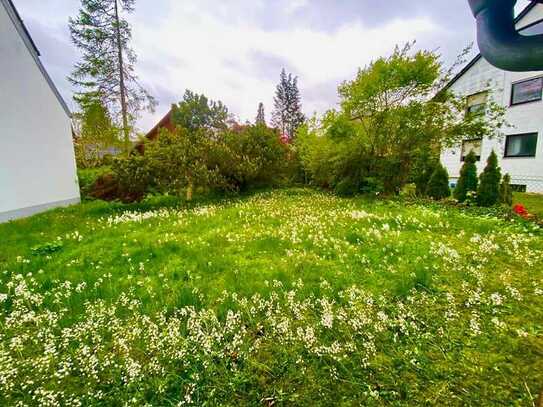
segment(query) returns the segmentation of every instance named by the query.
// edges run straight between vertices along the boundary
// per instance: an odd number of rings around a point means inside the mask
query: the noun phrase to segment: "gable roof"
[[[71,117],[71,113],[66,103],[47,72],[40,59],[41,54],[38,49],[12,1],[13,0],[0,0],[0,2],[4,7],[8,15],[35,62],[47,83],[58,100],[63,109],[69,117]]]
[[[483,57],[479,52],[470,62],[466,64],[464,68],[459,71],[445,86],[442,90],[443,91],[448,89],[459,79],[473,66]],[[515,25],[519,22],[538,4],[543,2],[543,0],[532,0],[529,5],[524,8],[515,19]]]

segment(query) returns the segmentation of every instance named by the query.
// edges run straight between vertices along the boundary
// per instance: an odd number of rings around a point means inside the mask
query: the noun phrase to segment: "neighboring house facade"
[[[499,138],[476,140],[465,140],[461,145],[442,151],[441,161],[449,173],[452,187],[456,185],[465,156],[473,149],[479,160],[477,164],[479,174],[483,170],[489,155],[493,149],[498,156],[502,174],[510,173],[514,190],[543,193],[543,72],[507,72],[494,67],[478,54],[448,85],[448,88],[458,95],[467,97],[467,113],[484,114],[487,101],[491,99],[506,109],[505,120],[511,127],[504,128]],[[543,4],[531,3],[517,18],[517,29],[525,35],[543,34]]]
[[[39,53],[17,12],[11,0],[0,0],[0,222],[30,215],[54,207],[76,203],[80,200],[71,128],[70,112],[41,63],[39,57]]]

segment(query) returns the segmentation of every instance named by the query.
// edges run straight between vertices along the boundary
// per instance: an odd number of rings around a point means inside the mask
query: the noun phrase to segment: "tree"
[[[80,100],[81,111],[74,114],[73,120],[78,131],[75,138],[75,148],[77,164],[79,168],[85,168],[96,167],[102,164],[104,156],[121,146],[119,136],[119,130],[113,123],[108,111],[99,98],[95,98],[90,95],[86,95]]]
[[[315,174],[325,174],[326,180],[319,182],[324,186],[333,186],[348,180],[350,184],[349,190],[362,191],[367,183],[376,184],[377,179],[387,194],[398,194],[407,182],[419,178],[413,172],[418,159],[426,150],[431,157],[434,151],[455,145],[466,137],[480,138],[494,136],[503,124],[503,109],[489,99],[486,115],[465,115],[465,100],[448,91],[442,91],[443,85],[450,77],[450,70],[444,69],[437,53],[430,51],[411,52],[411,43],[402,48],[396,48],[391,56],[378,59],[359,71],[354,79],[343,83],[339,88],[340,108],[328,112],[320,121],[320,125],[314,130],[319,139],[329,139],[329,143],[320,142],[313,147],[319,150],[318,154],[304,154],[321,164],[303,163],[305,168],[325,167],[327,171],[313,170]]]
[[[274,98],[274,111],[272,114],[272,122],[273,126],[279,129],[282,135],[286,135],[290,140],[294,139],[297,129],[305,122],[305,117],[301,110],[301,96],[298,87],[298,78],[286,73],[284,68],[280,75],[280,81],[276,89],[276,94]]]
[[[226,106],[220,101],[209,100],[205,95],[201,95],[188,90],[186,90],[182,101],[177,104],[172,106],[172,122],[177,125],[191,132],[201,129],[213,130],[215,131],[227,129],[228,111]]]
[[[152,179],[157,188],[163,192],[171,192],[179,194],[185,190],[187,201],[192,200],[194,190],[198,187],[208,188],[217,180],[218,174],[217,169],[208,167],[208,155],[214,143],[207,129],[200,129],[190,132],[180,127],[173,132],[163,129],[156,140],[148,142],[145,151],[145,158],[149,171],[152,175]]]
[[[461,169],[459,178],[456,187],[454,191],[454,198],[460,202],[464,202],[467,197],[469,192],[476,192],[478,185],[477,169],[476,164],[477,158],[473,150],[465,157],[464,163]]]
[[[480,206],[487,207],[492,206],[498,203],[500,198],[500,189],[501,171],[498,165],[498,159],[494,149],[488,158],[486,167],[480,177],[480,182],[477,195],[477,201]]]
[[[81,0],[81,6],[78,16],[69,20],[69,26],[72,42],[82,51],[82,60],[76,64],[69,80],[81,90],[76,94],[75,98],[79,103],[89,93],[100,98],[101,102],[111,113],[116,118],[120,117],[121,126],[123,131],[125,149],[127,154],[131,151],[130,135],[133,124],[139,112],[144,109],[153,110],[156,105],[156,101],[138,82],[134,67],[137,58],[135,53],[130,47],[130,42],[132,35],[130,25],[122,15],[130,13],[134,10],[135,0]]]
[[[266,125],[265,116],[264,107],[263,103],[259,103],[258,110],[255,122],[255,124],[259,125]]]
[[[427,195],[432,198],[436,200],[440,200],[449,197],[451,193],[449,185],[449,175],[447,171],[440,162],[438,163],[429,181],[427,191]]]
[[[502,180],[502,182],[500,186],[500,202],[510,207],[512,206],[513,201],[513,197],[511,185],[511,178],[509,174],[505,174]]]

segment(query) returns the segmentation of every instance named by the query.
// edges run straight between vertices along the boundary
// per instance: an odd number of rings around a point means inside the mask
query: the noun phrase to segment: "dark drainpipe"
[[[517,0],[468,0],[477,22],[477,36],[479,48],[484,58],[493,65],[501,69],[511,71],[532,71],[543,70],[543,35],[525,36],[518,33],[515,26],[514,8]],[[532,0],[542,4],[543,0]]]

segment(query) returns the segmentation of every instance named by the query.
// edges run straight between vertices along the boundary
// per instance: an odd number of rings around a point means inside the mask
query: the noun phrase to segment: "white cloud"
[[[142,23],[134,24],[134,39],[141,63],[140,76],[149,84],[158,84],[181,98],[185,88],[204,93],[214,99],[222,99],[242,120],[255,118],[258,102],[263,101],[270,114],[275,86],[281,67],[277,67],[277,79],[266,78],[254,71],[254,55],[270,55],[286,62],[299,77],[303,98],[303,90],[349,79],[356,73],[357,68],[366,64],[372,59],[390,52],[396,44],[438,33],[441,29],[427,18],[391,21],[380,27],[368,28],[357,22],[342,26],[334,32],[317,31],[307,27],[292,27],[278,31],[267,31],[251,24],[235,23],[218,17],[195,3],[170,0],[168,16],[157,26],[149,26]],[[313,98],[303,105],[307,114],[333,106],[334,100]],[[154,67],[163,60],[159,73],[155,68],[146,70],[147,61],[152,61]],[[167,110],[168,106],[162,106],[152,120],[156,119]]]
[[[144,113],[139,123],[141,130],[148,130],[168,109],[170,103],[179,101],[187,88],[221,100],[243,121],[254,119],[259,102],[264,102],[268,119],[273,106],[273,97],[280,70],[284,66],[298,76],[302,94],[304,111],[309,114],[321,112],[335,105],[337,84],[354,76],[358,68],[383,55],[389,54],[396,44],[420,38],[422,46],[434,48],[442,42],[445,46],[452,41],[468,42],[471,38],[458,38],[458,32],[447,31],[438,21],[427,16],[388,20],[370,27],[362,23],[362,19],[350,18],[348,22],[338,22],[335,30],[323,29],[309,22],[299,22],[297,17],[288,18],[292,13],[298,16],[316,4],[305,0],[274,0],[273,7],[270,0],[230,0],[224,3],[213,0],[184,1],[174,0],[162,0],[159,7],[153,2],[138,1],[135,14],[130,17],[133,26],[134,46],[139,58],[137,69],[141,82],[154,94],[158,96],[161,103],[155,114]],[[71,71],[70,61],[52,58],[59,53],[75,55],[66,28],[68,17],[76,15],[79,0],[16,0],[23,17],[38,22],[54,37],[62,36],[64,40],[59,39],[55,49],[47,49],[47,43],[36,38],[39,47],[43,42],[44,60],[67,100],[71,100],[65,78]]]

